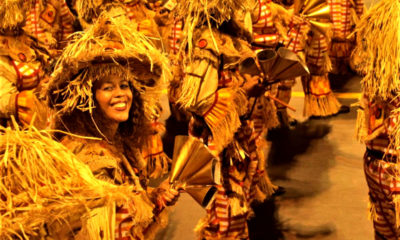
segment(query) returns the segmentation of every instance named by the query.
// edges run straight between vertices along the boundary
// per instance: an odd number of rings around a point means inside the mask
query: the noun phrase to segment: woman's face
[[[105,78],[97,82],[95,86],[95,98],[97,102],[98,106],[107,119],[117,123],[120,123],[128,120],[129,116],[129,112],[132,104],[132,92],[129,85],[128,81],[121,78],[121,77],[115,75],[111,75],[107,78]]]

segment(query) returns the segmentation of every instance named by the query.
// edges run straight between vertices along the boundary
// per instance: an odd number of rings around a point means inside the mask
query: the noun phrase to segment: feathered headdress
[[[57,63],[53,77],[48,86],[50,105],[62,114],[71,112],[76,109],[92,112],[94,105],[94,98],[92,95],[92,87],[94,82],[99,79],[113,74],[120,75],[130,81],[135,89],[140,93],[144,106],[145,115],[150,119],[157,110],[157,106],[158,98],[166,83],[167,77],[168,59],[141,33],[136,31],[131,22],[123,15],[116,17],[110,17],[107,12],[103,12],[96,23],[92,26],[84,33],[79,33],[75,35],[75,39],[65,50]]]

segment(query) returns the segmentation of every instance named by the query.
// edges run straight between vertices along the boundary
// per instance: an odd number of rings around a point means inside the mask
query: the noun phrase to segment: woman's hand
[[[160,211],[166,207],[169,206],[175,205],[180,195],[179,188],[172,186],[167,179],[155,190],[156,194],[156,201],[155,203],[159,211]]]
[[[160,207],[164,208],[168,206],[172,206],[175,205],[180,195],[179,191],[173,188],[169,188],[159,194],[158,201]]]

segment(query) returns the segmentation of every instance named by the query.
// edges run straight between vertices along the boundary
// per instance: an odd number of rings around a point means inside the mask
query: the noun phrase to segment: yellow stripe
[[[361,93],[357,93],[352,92],[348,93],[334,93],[337,98],[346,99],[357,99],[361,98]],[[298,92],[293,91],[292,93],[292,97],[304,97],[304,92]]]

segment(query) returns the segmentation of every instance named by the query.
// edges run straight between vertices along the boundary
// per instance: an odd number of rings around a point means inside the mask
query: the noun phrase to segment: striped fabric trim
[[[61,19],[61,26],[62,30],[61,32],[61,36],[59,40],[61,42],[66,42],[70,34],[71,35],[74,31],[73,23],[74,21],[74,17],[72,16],[70,10],[64,0],[63,2],[60,9]]]
[[[39,75],[40,70],[39,67],[35,68],[31,64],[19,62],[14,60],[12,62],[15,69],[17,73],[18,78],[17,83],[17,87],[19,91],[23,90],[27,90],[35,88],[39,83],[40,82]]]
[[[364,155],[364,169],[369,190],[371,203],[373,206],[373,221],[375,230],[381,235],[390,240],[397,240],[400,236],[399,230],[395,228],[396,215],[400,213],[396,213],[393,200],[395,196],[399,196],[400,190],[399,166],[393,163],[389,163],[379,159],[375,159],[367,154]]]
[[[328,51],[328,44],[326,38],[321,34],[315,33],[315,34],[310,45],[310,49],[307,52],[307,64],[310,64],[316,66],[323,67],[325,64],[324,54]]]
[[[365,8],[364,0],[355,0],[355,4],[356,12],[359,17],[364,13],[364,6]]]
[[[218,83],[218,87],[221,88],[225,88],[231,86],[233,81],[232,74],[229,70],[224,70],[226,71],[220,71],[220,77]]]
[[[305,23],[301,23],[303,24],[294,25],[293,24],[288,33],[288,41],[284,43],[286,47],[296,53],[303,51],[304,51],[304,47],[301,41],[304,39],[302,39],[305,34],[305,32],[307,29],[307,24]]]
[[[31,0],[33,6],[27,14],[26,23],[26,27],[31,34],[41,42],[49,46],[53,42],[53,37],[59,42],[66,42],[69,35],[73,33],[73,22],[74,20],[64,0],[62,2],[60,9],[56,9],[60,15],[59,22],[54,24],[60,24],[60,32],[57,33],[57,36],[52,36],[52,33],[49,32],[40,25],[41,20],[40,16],[41,14],[41,10],[40,1],[36,0]]]
[[[174,17],[174,21],[172,27],[171,33],[168,37],[170,48],[171,49],[170,52],[175,55],[176,54],[178,53],[180,45],[180,41],[182,37],[183,29],[183,20],[175,18]]]
[[[333,37],[345,40],[347,36],[351,33],[353,28],[351,18],[351,14],[350,10],[352,7],[350,0],[328,0],[328,5],[329,3],[331,13],[331,17],[333,24]]]
[[[268,46],[275,46],[279,41],[279,35],[276,28],[275,28],[272,14],[271,9],[269,5],[269,1],[258,0],[259,8],[258,20],[253,23],[253,34],[254,42],[260,44],[262,44]]]
[[[129,213],[128,209],[124,207],[118,207],[116,213],[116,221],[115,236],[115,240],[124,240],[128,239],[129,240],[131,239],[131,235],[130,231],[133,226],[134,228],[134,224],[131,220],[131,216]]]

